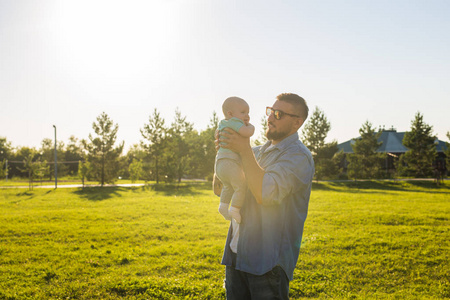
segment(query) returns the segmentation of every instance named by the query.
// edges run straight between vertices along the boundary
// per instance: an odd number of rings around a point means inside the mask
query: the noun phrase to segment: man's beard
[[[288,136],[288,132],[284,132],[280,131],[276,132],[277,131],[270,131],[270,128],[268,128],[266,132],[266,136],[268,140],[272,141],[273,140],[278,141],[283,139]]]

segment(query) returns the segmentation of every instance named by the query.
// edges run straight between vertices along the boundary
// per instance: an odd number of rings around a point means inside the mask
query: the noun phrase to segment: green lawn
[[[0,189],[0,299],[223,299],[225,295],[223,287],[224,269],[220,262],[228,225],[217,212],[218,200],[210,190],[210,184],[124,188],[116,187],[76,189]],[[291,299],[313,298],[332,299],[450,299],[450,184],[438,187],[431,182],[351,182],[347,183],[315,183],[313,189],[300,257],[291,286]]]
[[[0,180],[0,187],[13,187],[17,186],[29,187],[29,181],[23,177],[18,179],[14,178],[15,179],[6,181],[5,179]],[[82,181],[79,178],[65,177],[61,178],[57,181],[58,186],[65,185],[81,185]],[[32,183],[33,187],[46,186],[54,186],[54,180],[51,181],[47,180],[40,181],[36,180]],[[115,184],[128,184],[132,183],[131,180],[125,179],[120,179],[115,182]],[[138,180],[133,183],[146,184],[152,184],[156,182],[150,181]],[[85,181],[85,185],[99,185],[99,181]]]

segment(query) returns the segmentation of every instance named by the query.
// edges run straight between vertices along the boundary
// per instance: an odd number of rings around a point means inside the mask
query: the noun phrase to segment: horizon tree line
[[[183,177],[212,179],[216,152],[213,137],[220,119],[214,111],[206,130],[198,132],[177,107],[174,120],[168,126],[156,108],[140,130],[142,138],[139,144],[132,145],[126,154],[123,154],[124,142],[117,142],[118,124],[113,122],[105,112],[98,116],[92,126],[95,134],[89,134],[88,139],[80,140],[71,135],[66,146],[62,141],[57,142],[58,160],[58,175],[63,176],[78,176],[84,184],[85,179],[98,181],[102,185],[115,182],[119,178],[129,178],[134,182],[140,179],[159,182],[180,182]],[[376,152],[380,144],[377,139],[382,132],[377,132],[370,122],[366,121],[359,130],[360,136],[352,143],[353,154],[344,155],[342,151],[338,151],[337,141],[324,142],[332,127],[324,112],[316,106],[310,117],[302,127],[301,139],[312,153],[316,168],[315,179],[364,179],[385,178],[386,174],[382,172],[385,154]],[[6,138],[0,136],[0,177],[27,177],[31,183],[35,179],[51,181],[53,176],[54,154],[53,140],[46,138],[42,140],[40,149],[29,147],[13,148]],[[397,176],[428,177],[433,175],[433,163],[437,156],[435,144],[436,137],[432,134],[432,127],[424,122],[422,113],[417,112],[411,123],[411,130],[405,133],[403,143],[409,150],[395,162]],[[267,117],[262,117],[261,124],[263,129],[258,138],[251,141],[255,146],[266,143],[265,132],[267,125]],[[446,163],[450,167],[450,144],[447,144]],[[450,141],[450,131],[446,134]],[[10,162],[6,169],[6,159]]]

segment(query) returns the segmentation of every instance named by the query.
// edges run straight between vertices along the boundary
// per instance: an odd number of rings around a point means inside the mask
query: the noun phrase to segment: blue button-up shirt
[[[239,237],[237,250],[236,269],[256,275],[262,275],[273,269],[277,265],[281,266],[288,276],[289,280],[293,280],[293,273],[298,259],[304,225],[306,219],[314,171],[314,163],[310,152],[299,139],[298,133],[294,133],[271,148],[271,141],[260,147],[253,148],[256,160],[265,171],[262,194],[262,204],[258,204],[250,191],[247,192],[246,199],[241,211],[242,221],[239,227]],[[230,244],[232,236],[232,229],[230,225],[222,263],[230,267],[232,263]]]

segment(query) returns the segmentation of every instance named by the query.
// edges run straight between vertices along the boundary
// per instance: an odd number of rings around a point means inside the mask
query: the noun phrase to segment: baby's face
[[[232,113],[232,117],[235,117],[241,119],[247,126],[249,123],[250,118],[249,115],[249,108],[248,104],[244,103],[236,103],[233,108],[231,112]]]

